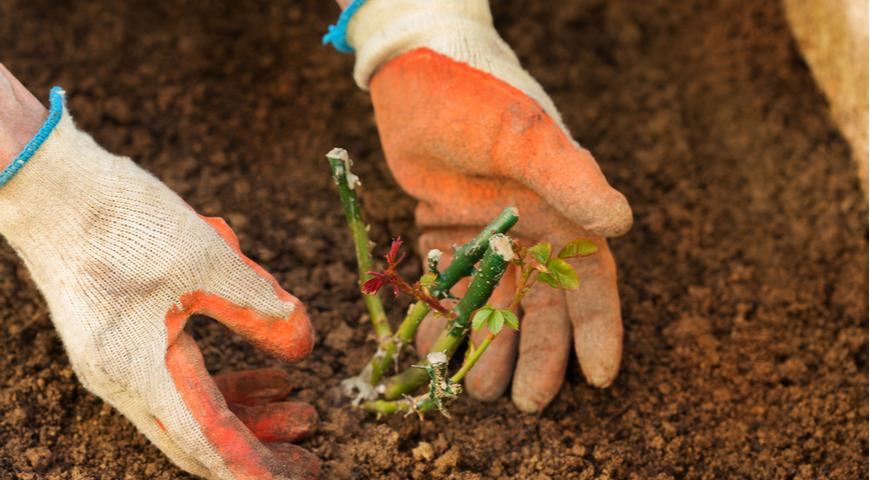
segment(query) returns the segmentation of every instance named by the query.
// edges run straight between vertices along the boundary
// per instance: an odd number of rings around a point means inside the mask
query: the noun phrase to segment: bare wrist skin
[[[342,10],[346,9],[348,5],[353,1],[351,0],[336,0],[336,1]]]
[[[0,64],[0,170],[6,168],[36,134],[47,117],[48,111],[9,71],[4,65]]]

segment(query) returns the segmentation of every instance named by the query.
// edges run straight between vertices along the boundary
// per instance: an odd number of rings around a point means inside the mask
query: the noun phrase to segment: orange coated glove
[[[184,326],[192,315],[200,314],[212,317],[260,348],[286,361],[297,361],[306,356],[314,345],[314,334],[302,303],[280,287],[273,277],[241,252],[235,235],[221,219],[202,217],[166,186],[127,158],[110,154],[76,126],[64,105],[63,91],[54,87],[49,112],[0,64],[0,232],[23,260],[44,297],[77,377],[87,389],[116,408],[183,470],[210,479],[308,479],[317,477],[320,464],[314,455],[290,443],[309,434],[317,425],[317,414],[312,405],[283,401],[292,388],[289,375],[281,369],[258,369],[212,377],[207,371],[199,348]],[[22,138],[33,138],[22,146]]]
[[[520,409],[530,412],[540,411],[556,396],[563,382],[572,340],[586,381],[600,388],[610,385],[618,373],[622,348],[622,329],[615,263],[604,237],[624,234],[631,226],[631,211],[626,199],[609,185],[591,154],[572,140],[553,103],[537,82],[522,69],[514,54],[495,31],[486,0],[357,0],[344,12],[338,26],[328,36],[340,47],[355,48],[357,55],[354,76],[360,87],[370,89],[386,159],[398,183],[420,202],[415,216],[423,233],[419,242],[423,253],[434,247],[449,253],[452,245],[461,244],[510,204],[519,208],[521,219],[511,234],[528,244],[545,240],[557,247],[577,238],[590,238],[599,246],[599,254],[573,262],[582,283],[577,291],[558,291],[539,284],[522,302],[523,316],[519,334],[506,328],[466,378],[466,388],[476,399],[493,400],[502,395],[513,376],[512,399]],[[417,334],[418,349],[427,352],[444,322],[430,316]],[[493,305],[507,307],[516,281],[507,276],[490,300]]]

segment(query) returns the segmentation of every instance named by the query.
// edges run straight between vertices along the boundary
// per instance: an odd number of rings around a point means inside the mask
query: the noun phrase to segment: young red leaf
[[[394,267],[400,263],[405,257],[405,252],[400,257],[398,254],[399,250],[403,243],[402,239],[400,237],[396,237],[392,242],[390,249],[385,258],[388,263],[389,267]]]
[[[384,285],[386,280],[384,275],[378,272],[370,272],[368,273],[374,277],[366,281],[362,286],[362,291],[364,294],[371,295],[377,294]]]
[[[389,285],[393,290],[394,295],[398,297],[399,290],[395,282],[395,278],[391,275],[390,271],[384,272],[369,271],[368,274],[373,277],[365,282],[362,287],[362,292],[368,295],[373,295],[379,292],[379,290]]]

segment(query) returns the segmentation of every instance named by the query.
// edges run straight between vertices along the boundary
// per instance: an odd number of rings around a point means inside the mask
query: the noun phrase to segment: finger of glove
[[[300,456],[297,461],[292,462],[277,456],[256,438],[240,419],[230,411],[218,388],[205,368],[201,353],[192,338],[186,332],[180,332],[173,340],[166,352],[166,365],[178,393],[186,409],[198,425],[199,429],[191,429],[187,422],[175,423],[176,417],[184,418],[185,416],[169,416],[165,422],[167,432],[177,444],[187,447],[190,455],[196,456],[199,461],[213,472],[220,472],[227,469],[237,478],[315,478],[310,474],[320,467],[309,463],[317,461],[311,457]],[[197,448],[200,434],[204,436],[210,448]]]
[[[209,224],[231,250],[228,254],[237,256],[242,262],[228,271],[213,271],[213,287],[222,288],[221,292],[199,290],[183,295],[179,300],[180,307],[173,308],[169,316],[176,320],[170,327],[170,337],[181,328],[188,317],[193,314],[203,314],[220,322],[259,348],[283,360],[291,362],[300,360],[310,353],[314,344],[314,332],[304,307],[300,301],[281,288],[275,279],[260,266],[240,252],[238,240],[223,219],[200,217]]]
[[[580,281],[578,290],[566,291],[565,296],[569,313],[572,322],[575,348],[582,372],[589,383],[597,387],[603,388],[610,385],[618,373],[622,352],[623,329],[617,283],[617,275],[615,261],[605,239],[598,237],[594,239],[600,250],[593,256],[569,260],[576,271]]]
[[[320,461],[314,454],[299,446],[288,443],[269,443],[265,446],[274,453],[278,468],[288,471],[296,471],[301,466],[304,471],[297,477],[302,480],[311,479],[316,479],[320,477]]]
[[[466,376],[465,381],[466,389],[472,397],[484,401],[493,401],[501,397],[510,382],[517,354],[518,332],[505,325]],[[516,270],[511,265],[487,303],[497,308],[507,308],[513,299],[516,287]],[[489,329],[485,326],[472,334],[472,341],[478,347],[490,333]]]
[[[576,145],[560,127],[526,94],[493,76],[426,49],[420,49],[405,54],[389,62],[373,77],[370,86],[381,138],[390,167],[400,184],[415,196],[411,183],[424,183],[425,176],[414,175],[414,163],[428,162],[472,176],[501,176],[511,178],[535,192],[576,225],[604,236],[620,235],[629,229],[632,221],[631,210],[625,197],[610,186],[590,153]],[[426,132],[420,132],[420,126],[426,126]]]
[[[541,411],[556,397],[563,383],[570,352],[572,330],[563,292],[552,288],[545,284],[537,283],[522,301],[523,316],[521,326],[518,358],[512,386],[512,401],[522,411],[532,413]]]
[[[492,221],[505,207],[512,206],[517,208],[521,219],[510,231],[510,236],[526,238],[546,238],[554,232],[569,229],[573,231],[578,230],[567,218],[560,214],[535,193],[517,182],[504,178],[467,176],[459,172],[425,164],[419,164],[416,168],[421,177],[426,179],[426,187],[409,192],[420,200],[416,212],[417,225],[426,230],[456,230],[469,233],[469,239],[483,226]]]
[[[283,370],[275,368],[262,368],[230,372],[216,375],[212,378],[227,402],[231,404],[252,406],[280,400],[286,398],[291,391],[292,387],[289,374]]]
[[[497,144],[495,171],[518,181],[542,197],[546,202],[576,225],[592,233],[609,237],[622,235],[630,229],[632,222],[632,211],[626,198],[607,183],[601,170],[589,151],[572,144],[560,129],[547,117],[525,109],[511,110],[505,122],[513,124],[503,131]],[[523,129],[520,125],[528,122],[532,124]]]
[[[316,428],[319,422],[317,413],[313,406],[300,402],[285,401],[269,403],[252,406],[229,403],[229,408],[259,440],[266,442],[289,442],[303,439],[312,433]]]

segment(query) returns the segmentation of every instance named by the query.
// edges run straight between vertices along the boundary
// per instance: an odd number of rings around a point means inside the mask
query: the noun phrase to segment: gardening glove
[[[545,240],[557,247],[577,238],[590,238],[600,250],[592,257],[571,261],[581,280],[579,290],[561,292],[538,284],[521,305],[524,313],[519,335],[505,329],[466,378],[467,391],[476,398],[492,401],[504,392],[513,375],[512,399],[522,411],[540,411],[556,396],[563,382],[572,338],[582,372],[590,384],[603,388],[611,384],[618,372],[622,348],[622,326],[614,260],[604,237],[621,235],[629,229],[633,218],[627,199],[608,184],[594,158],[573,140],[553,103],[539,84],[521,67],[514,53],[495,31],[487,0],[358,0],[350,5],[326,38],[341,49],[357,51],[353,78],[362,89],[370,89],[382,145],[389,165],[399,185],[420,201],[415,216],[423,233],[419,242],[423,253],[434,247],[446,252],[465,241],[509,204],[519,208],[521,219],[511,234],[529,244]],[[442,326],[438,319],[430,317],[418,332],[417,347],[426,352]],[[508,305],[515,281],[505,281],[490,301],[499,308]]]
[[[286,361],[299,361],[311,351],[315,337],[301,302],[281,288],[272,276],[240,252],[236,237],[222,219],[201,217],[169,188],[128,159],[108,153],[75,126],[63,103],[63,92],[55,86],[47,120],[34,138],[0,175],[0,231],[24,261],[34,281],[45,298],[73,368],[82,384],[121,412],[180,468],[208,479],[305,479],[318,477],[319,461],[310,453],[289,443],[308,434],[317,423],[317,414],[311,405],[281,401],[291,389],[288,373],[275,369],[250,370],[212,378],[206,369],[201,352],[184,327],[191,315],[201,314],[214,318],[258,347]],[[0,107],[16,103],[14,91],[27,92],[4,68],[0,80]]]

